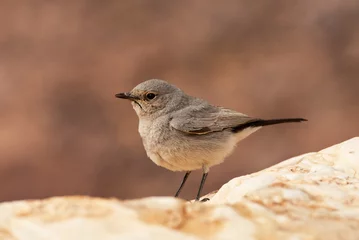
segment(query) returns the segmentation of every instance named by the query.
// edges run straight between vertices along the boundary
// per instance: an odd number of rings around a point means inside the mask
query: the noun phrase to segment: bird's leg
[[[187,179],[191,172],[192,171],[187,171],[182,181],[178,190],[175,195],[175,197],[179,197],[178,196],[180,193]]]
[[[202,190],[208,174],[209,169],[207,167],[203,167],[203,173],[199,189],[196,197],[196,201],[200,201],[199,200],[201,193]],[[207,201],[206,199],[205,201]]]
[[[196,201],[200,201],[199,200],[201,193],[202,190],[206,179],[208,174],[209,173],[203,173],[202,178],[198,192],[196,197]]]

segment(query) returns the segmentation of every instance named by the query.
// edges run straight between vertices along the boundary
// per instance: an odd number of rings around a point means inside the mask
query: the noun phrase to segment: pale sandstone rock
[[[169,197],[165,198],[157,197],[126,201],[85,197],[56,197],[43,200],[21,201],[0,204],[0,240],[58,240],[99,239],[103,240],[128,239],[237,239],[245,240],[254,239],[279,239],[298,240],[321,239],[325,240],[344,239],[359,239],[359,168],[359,137],[323,150],[317,153],[310,153],[290,159],[257,173],[233,179],[222,187],[218,192],[210,194],[211,201],[204,203],[193,203]]]

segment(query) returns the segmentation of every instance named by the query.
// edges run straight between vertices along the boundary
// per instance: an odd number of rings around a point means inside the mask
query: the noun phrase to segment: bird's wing
[[[206,105],[202,106],[191,106],[183,109],[173,114],[172,118],[170,122],[170,126],[175,129],[189,134],[207,134],[213,132],[223,131],[225,129],[233,128],[242,124],[244,124],[254,119],[244,114],[239,113],[229,109],[217,107],[210,105]]]

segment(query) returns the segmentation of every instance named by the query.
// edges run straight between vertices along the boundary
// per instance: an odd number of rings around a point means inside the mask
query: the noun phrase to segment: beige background
[[[285,117],[304,117],[310,119],[307,123],[272,126],[261,130],[242,142],[224,164],[211,169],[205,188],[204,193],[217,189],[233,177],[257,171],[292,156],[311,151],[315,151],[358,135],[359,47],[359,2],[334,0],[306,1],[231,0],[227,1],[114,1],[48,1],[2,0],[0,6],[0,200],[9,200],[59,195],[86,194],[96,196],[131,198],[155,195],[174,195],[184,173],[174,173],[156,166],[147,158],[137,131],[137,118],[129,103],[115,98],[114,93],[129,90],[142,81],[151,78],[165,79],[191,94],[256,117],[270,118]],[[181,196],[193,199],[198,187],[201,173],[196,171],[190,178]]]

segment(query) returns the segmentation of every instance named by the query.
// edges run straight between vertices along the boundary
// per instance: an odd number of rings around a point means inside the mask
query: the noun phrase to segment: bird
[[[172,171],[179,171],[186,172],[174,197],[178,197],[189,176],[192,171],[202,169],[202,177],[196,197],[194,201],[199,201],[203,187],[207,178],[210,168],[223,162],[233,151],[238,142],[265,126],[284,123],[290,123],[307,121],[307,119],[301,118],[290,118],[268,119],[255,118],[239,112],[223,107],[214,105],[202,99],[187,94],[179,88],[163,80],[157,79],[150,79],[139,84],[130,91],[114,94],[117,98],[130,100],[139,120],[138,128],[147,156],[157,165]],[[210,200],[206,198],[200,201],[205,201]]]

